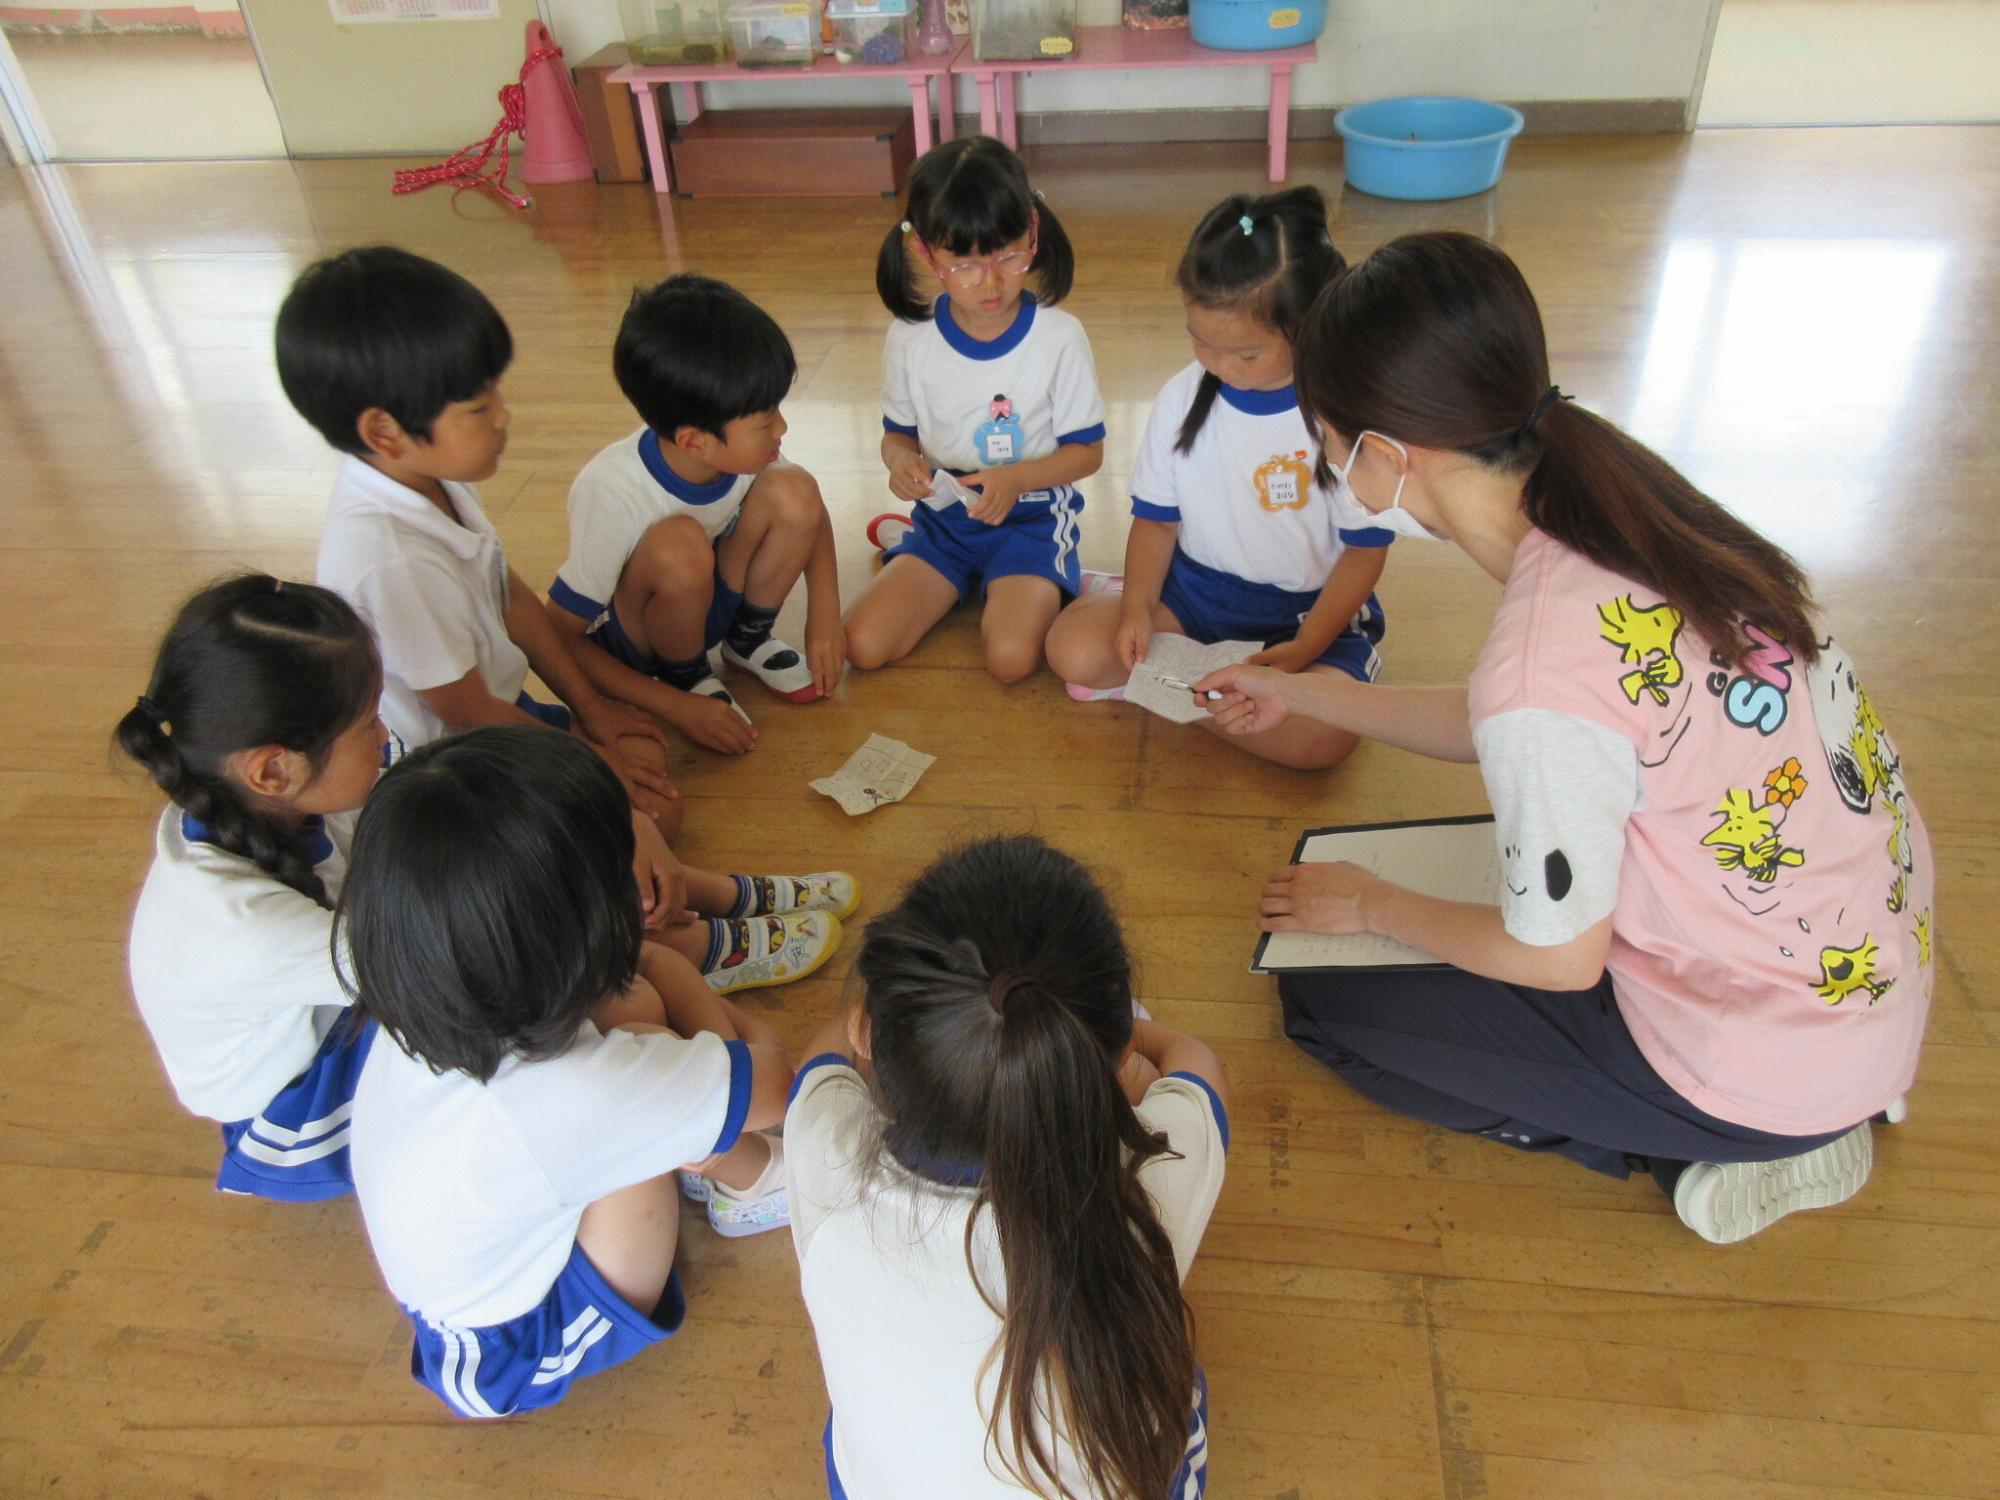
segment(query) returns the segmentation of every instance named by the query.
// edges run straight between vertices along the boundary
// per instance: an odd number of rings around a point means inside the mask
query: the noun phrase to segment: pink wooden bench
[[[892,65],[840,63],[822,55],[810,66],[779,66],[745,69],[733,63],[674,65],[628,65],[609,73],[607,82],[628,84],[637,102],[655,190],[663,194],[673,192],[671,165],[665,145],[656,88],[662,84],[680,87],[679,121],[688,124],[702,113],[701,86],[706,83],[740,83],[751,84],[893,77],[905,80],[910,90],[916,152],[920,155],[933,144],[930,84],[937,82],[936,139],[952,138],[954,118],[949,73],[967,44],[959,40],[951,53],[914,56]]]
[[[1267,136],[1270,181],[1280,182],[1285,178],[1292,69],[1317,58],[1317,43],[1269,51],[1234,51],[1197,46],[1186,29],[1130,30],[1115,26],[1080,27],[1075,54],[1067,58],[977,61],[967,48],[953,64],[953,74],[971,76],[979,90],[982,132],[999,135],[1010,146],[1018,147],[1014,77],[1025,72],[1069,73],[1082,71],[1163,69],[1220,66],[1262,66],[1270,69]]]

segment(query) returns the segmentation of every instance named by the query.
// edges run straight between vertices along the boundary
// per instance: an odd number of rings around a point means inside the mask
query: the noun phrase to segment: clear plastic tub
[[[632,63],[646,65],[722,63],[731,57],[730,34],[723,20],[720,0],[620,0],[620,11]]]
[[[884,65],[898,64],[916,54],[917,9],[913,0],[827,0],[827,13],[834,31],[834,55],[839,62]]]
[[[972,8],[973,55],[979,61],[1025,59],[1055,61],[1075,55],[1078,27],[1076,0],[980,0]]]
[[[737,61],[742,67],[783,66],[811,66],[820,54],[820,8],[816,0],[737,0],[728,7],[727,17]]]

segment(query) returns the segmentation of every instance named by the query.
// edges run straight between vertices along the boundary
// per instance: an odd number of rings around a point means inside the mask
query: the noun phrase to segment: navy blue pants
[[[1508,985],[1452,968],[1355,973],[1321,972],[1282,975],[1279,986],[1288,1038],[1336,1071],[1357,1092],[1386,1108],[1460,1132],[1483,1135],[1522,1150],[1561,1154],[1595,1171],[1623,1179],[1635,1170],[1651,1173],[1668,1194],[1688,1162],[1770,1161],[1814,1149],[1846,1132],[1800,1137],[1768,1134],[1711,1116],[1677,1094],[1644,1059],[1618,1011],[1608,974],[1587,991],[1555,992]]]

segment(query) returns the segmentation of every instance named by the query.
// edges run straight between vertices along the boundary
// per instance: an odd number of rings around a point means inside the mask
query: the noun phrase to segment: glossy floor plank
[[[979,672],[975,624],[957,616],[910,660],[809,709],[752,700],[764,743],[741,761],[681,752],[690,859],[743,868],[842,865],[863,876],[870,913],[946,843],[986,831],[1035,828],[1096,864],[1117,892],[1155,1009],[1216,1041],[1236,1079],[1231,1177],[1190,1285],[1213,1389],[1215,1496],[1802,1500],[1857,1492],[1990,1497],[2000,1466],[2000,1021],[1992,635],[2000,626],[2000,248],[2000,130],[1784,131],[1518,143],[1496,194],[1418,206],[1340,194],[1335,147],[1302,143],[1294,172],[1338,195],[1336,239],[1351,256],[1414,227],[1491,234],[1522,262],[1543,303],[1559,382],[1636,431],[1807,562],[1902,751],[1940,861],[1938,998],[1909,1124],[1878,1135],[1876,1178],[1858,1200],[1720,1251],[1686,1234],[1654,1192],[1383,1115],[1283,1041],[1269,984],[1246,974],[1254,895],[1302,826],[1480,809],[1478,775],[1367,746],[1331,777],[1283,773],[1121,706],[1075,707],[1047,675],[1003,691]],[[545,582],[565,554],[565,488],[582,459],[633,425],[609,374],[608,343],[630,288],[686,265],[734,279],[787,326],[801,360],[787,449],[818,474],[835,511],[849,596],[869,572],[861,524],[884,504],[875,400],[883,323],[869,267],[895,209],[878,200],[661,202],[641,187],[545,186],[526,217],[474,197],[391,199],[383,162],[75,168],[0,177],[0,464],[7,521],[0,542],[0,1042],[7,1063],[0,1123],[0,1491],[8,1494],[802,1496],[817,1494],[823,1394],[786,1242],[685,1235],[691,1319],[677,1339],[537,1418],[486,1427],[457,1423],[406,1378],[407,1338],[348,1203],[284,1210],[215,1196],[213,1132],[178,1113],[130,1007],[122,945],[156,800],[108,763],[105,744],[175,600],[228,567],[308,572],[334,460],[282,401],[269,356],[270,315],[299,266],[333,247],[388,239],[451,262],[494,295],[517,336],[507,466],[481,491],[524,575]],[[1189,357],[1169,276],[1187,230],[1208,202],[1260,179],[1257,147],[1045,149],[1030,164],[1078,246],[1075,311],[1092,334],[1110,417],[1106,467],[1086,488],[1085,562],[1109,568],[1121,555],[1125,485],[1151,395]],[[1382,586],[1393,681],[1462,675],[1476,652],[1497,591],[1453,551],[1401,543]],[[939,756],[913,800],[856,821],[805,788],[876,730]],[[846,954],[820,977],[752,999],[795,1043],[848,995]]]

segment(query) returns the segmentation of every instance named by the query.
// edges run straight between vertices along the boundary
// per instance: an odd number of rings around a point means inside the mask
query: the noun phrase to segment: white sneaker
[[[1680,1220],[1704,1239],[1717,1244],[1734,1243],[1755,1234],[1795,1210],[1832,1206],[1853,1197],[1867,1181],[1872,1164],[1872,1138],[1867,1122],[1815,1150],[1774,1161],[1736,1164],[1693,1163],[1683,1171],[1675,1187],[1674,1205]]]
[[[772,693],[789,701],[802,703],[815,701],[822,696],[814,680],[813,674],[800,652],[773,635],[767,638],[747,656],[736,652],[726,641],[721,648],[721,656],[726,663],[751,673]]]
[[[716,698],[728,705],[747,724],[753,722],[750,717],[736,701],[721,681],[711,673],[705,676],[688,691],[695,695]]]
[[[796,911],[772,915],[727,920],[729,947],[713,969],[703,975],[711,988],[721,994],[787,983],[808,976],[824,964],[841,943],[842,929],[839,918],[824,911]]]
[[[752,883],[755,915],[812,910],[829,912],[838,918],[847,918],[857,907],[860,899],[858,883],[853,875],[844,871],[825,871],[800,877],[779,875],[735,877]]]
[[[1080,579],[1081,587],[1079,598],[1089,598],[1101,593],[1122,592],[1124,587],[1124,578],[1122,574],[1112,574],[1083,568]]]
[[[711,1183],[711,1194],[707,1206],[707,1216],[712,1230],[725,1237],[743,1237],[786,1227],[790,1223],[788,1191],[784,1184],[782,1140],[768,1136],[772,1159],[754,1185],[739,1194],[717,1182]]]

